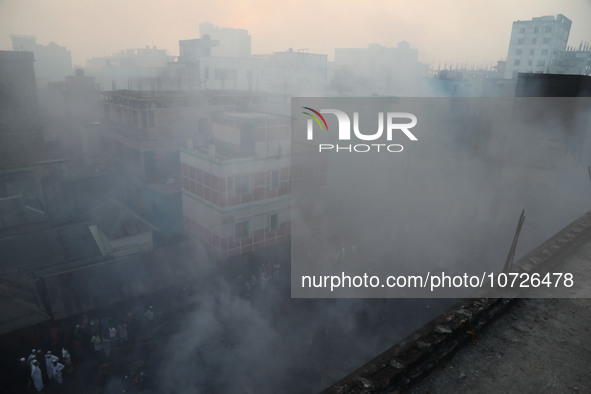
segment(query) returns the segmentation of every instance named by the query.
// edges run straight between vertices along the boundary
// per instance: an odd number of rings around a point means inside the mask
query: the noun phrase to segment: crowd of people
[[[77,392],[79,386],[100,385],[115,379],[120,380],[122,385],[139,389],[150,384],[149,362],[150,356],[158,337],[170,321],[171,314],[170,305],[181,306],[191,299],[195,290],[193,284],[189,284],[178,291],[160,299],[167,300],[169,304],[159,303],[159,308],[164,307],[157,320],[154,307],[143,302],[139,303],[132,302],[117,308],[95,312],[95,315],[80,315],[71,319],[63,320],[41,329],[38,339],[28,340],[21,345],[36,347],[28,356],[21,357],[19,364],[20,376],[11,381],[17,381],[18,392],[27,393],[68,393]],[[249,273],[239,274],[234,280],[234,291],[240,296],[248,298],[264,293],[267,287],[279,279],[281,268],[279,263],[274,264],[268,260]],[[130,368],[141,359],[143,367]]]
[[[24,393],[52,392],[61,393],[60,387],[64,382],[64,377],[70,375],[74,370],[74,360],[76,363],[89,360],[99,365],[99,371],[108,370],[108,364],[111,358],[113,349],[123,350],[129,342],[129,332],[131,327],[138,332],[143,328],[148,328],[155,322],[153,306],[149,306],[144,315],[143,324],[135,321],[133,312],[129,312],[116,322],[111,317],[97,318],[84,315],[76,319],[73,330],[69,327],[54,325],[49,328],[49,341],[44,341],[49,349],[61,348],[60,353],[53,353],[52,350],[33,349],[28,356],[19,358],[19,367],[18,388]],[[71,357],[68,347],[73,352]]]
[[[33,349],[27,358],[21,356],[19,365],[22,376],[22,385],[37,392],[42,392],[45,388],[46,384],[50,383],[62,386],[63,382],[62,370],[67,373],[71,373],[74,367],[69,353],[66,348],[62,348],[61,353],[61,359],[49,350],[44,353],[41,349]]]

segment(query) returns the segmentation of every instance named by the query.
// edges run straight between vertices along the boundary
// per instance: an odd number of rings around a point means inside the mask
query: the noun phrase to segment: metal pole
[[[516,230],[510,250],[505,264],[503,270],[504,273],[508,273],[510,271],[513,261],[516,247],[518,239],[525,217],[524,208],[522,211],[518,223]]]

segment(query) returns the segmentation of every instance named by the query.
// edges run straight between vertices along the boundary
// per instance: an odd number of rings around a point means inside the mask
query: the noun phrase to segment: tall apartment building
[[[543,73],[547,73],[553,60],[566,49],[572,21],[561,14],[554,16],[548,16],[536,17],[531,20],[525,21],[515,21],[513,24],[507,58],[505,73],[505,78],[510,79],[515,78],[517,73],[522,72]]]

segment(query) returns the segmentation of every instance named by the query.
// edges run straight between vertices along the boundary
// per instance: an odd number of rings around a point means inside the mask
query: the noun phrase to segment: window
[[[250,193],[251,187],[251,179],[249,175],[241,175],[243,176],[238,176],[234,177],[234,194],[237,195],[247,194]]]
[[[535,54],[535,49],[531,49],[530,52],[530,56],[534,56]]]
[[[273,231],[279,229],[278,214],[273,214],[269,216],[269,229]]]
[[[551,26],[547,26],[545,30],[546,33],[550,33],[552,32],[552,28]]]
[[[522,27],[520,30],[520,33],[525,33],[525,28]]]
[[[543,41],[543,43],[547,45],[550,44],[550,38],[544,38]]]
[[[518,40],[518,44],[523,44],[524,43],[524,39],[523,38],[519,38]]]
[[[539,27],[535,27],[534,29],[534,33],[537,34],[539,31]]]
[[[548,52],[548,51],[549,50],[545,49],[541,51],[541,55],[544,56],[546,56]]]
[[[521,49],[517,49],[516,51],[516,55],[521,55],[522,54],[522,50]]]
[[[514,61],[514,66],[519,66],[520,64],[520,60],[518,59]]]
[[[544,67],[545,65],[545,61],[543,60],[541,60],[537,62],[537,66],[540,67]]]
[[[235,225],[235,237],[236,239],[247,238],[249,237],[249,222],[247,221],[242,221],[244,222],[240,222]]]
[[[532,66],[533,62],[534,61],[530,60],[528,62],[528,66]]]
[[[532,40],[532,44],[534,45],[537,44],[537,38],[533,38]]]
[[[270,175],[270,188],[273,189],[278,189],[280,185],[281,177],[281,170],[277,169],[275,170],[271,170]]]

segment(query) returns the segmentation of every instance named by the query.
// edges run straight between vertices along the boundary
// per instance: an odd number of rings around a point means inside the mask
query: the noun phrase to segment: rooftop
[[[110,200],[97,206],[89,211],[88,215],[91,221],[98,226],[105,235],[111,239],[121,238],[140,234],[145,232],[152,231],[157,229],[132,211],[120,203],[114,200]]]
[[[573,392],[586,392],[591,386],[591,376],[588,372],[588,367],[591,363],[591,337],[581,334],[585,332],[591,317],[591,299],[519,299],[505,314],[484,330],[475,333],[473,340],[461,348],[451,359],[443,361],[422,381],[418,382],[405,392],[410,393],[420,393],[431,392],[443,394],[468,393],[478,393]]]
[[[87,222],[86,222],[15,236],[0,237],[0,253],[3,263],[0,267],[3,275],[21,272],[33,272],[43,268],[50,269],[55,266],[73,261],[77,261],[102,255],[88,228],[93,223]]]
[[[591,278],[591,271],[588,263],[591,259],[591,210],[516,262],[514,272],[534,272],[529,270],[572,273],[577,283],[571,288],[561,288],[560,296],[565,298],[503,299],[484,298],[463,300],[385,352],[324,391],[325,394],[391,392],[423,393],[427,392],[446,393],[460,393],[585,392],[591,385],[591,379],[587,370],[591,362],[591,337],[584,335],[591,317],[591,305],[588,282]],[[540,290],[532,296],[547,296],[548,291]]]

